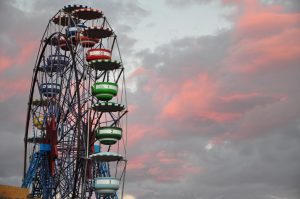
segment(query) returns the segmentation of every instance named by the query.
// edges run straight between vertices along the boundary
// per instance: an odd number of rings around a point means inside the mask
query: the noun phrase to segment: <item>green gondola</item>
[[[96,97],[98,99],[102,101],[108,101],[110,100],[117,95],[118,90],[118,86],[117,83],[107,82],[97,82],[92,86],[91,91],[92,89],[92,95]]]
[[[114,127],[101,127],[99,128],[98,128],[96,133],[96,137],[100,142],[101,144],[108,145],[112,145],[116,143],[116,142],[122,138],[122,128]]]

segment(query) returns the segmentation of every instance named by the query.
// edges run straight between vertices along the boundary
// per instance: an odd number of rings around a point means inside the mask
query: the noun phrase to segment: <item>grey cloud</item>
[[[202,4],[214,2],[211,0],[165,0],[166,3],[171,6],[174,7],[182,8],[183,7],[192,6],[194,4]]]
[[[215,36],[191,37],[184,38],[177,40],[165,45],[158,47],[153,53],[149,50],[144,50],[136,55],[139,56],[143,59],[143,66],[148,69],[154,71],[158,74],[170,79],[175,78],[178,80],[190,78],[192,74],[196,74],[200,72],[214,73],[220,69],[222,62],[226,55],[225,53],[231,43],[229,35],[232,32],[228,31],[222,31]]]
[[[193,156],[197,158],[197,163],[204,168],[204,172],[196,175],[190,176],[186,174],[188,176],[186,180],[180,180],[174,183],[150,183],[149,176],[145,175],[146,180],[140,182],[138,181],[134,183],[130,182],[127,189],[137,194],[138,198],[153,198],[157,197],[162,198],[201,198],[205,199],[218,198],[230,199],[249,198],[257,199],[268,198],[272,195],[284,198],[294,199],[298,198],[300,193],[298,188],[299,180],[299,164],[300,158],[297,152],[299,149],[298,143],[300,139],[294,140],[290,137],[278,132],[270,136],[260,139],[245,141],[241,143],[230,143],[225,146],[219,146],[207,152],[193,150]],[[190,142],[185,140],[184,145],[177,141],[175,153],[181,150],[185,150],[199,145],[199,139],[194,139]],[[293,129],[286,128],[287,133]],[[140,191],[135,190],[137,184]],[[185,173],[184,168],[181,172]]]
[[[138,110],[129,115],[129,126],[137,123],[152,127],[165,129],[170,133],[169,137],[161,137],[155,132],[147,131],[145,136],[137,143],[129,148],[129,161],[142,154],[164,150],[188,164],[201,167],[203,171],[191,174],[182,167],[183,177],[178,178],[178,182],[158,182],[147,172],[151,167],[158,164],[156,159],[138,172],[132,170],[128,172],[125,191],[139,198],[152,199],[160,198],[222,199],[272,199],[279,198],[296,199],[300,197],[299,187],[300,171],[299,143],[300,139],[299,126],[300,118],[298,105],[299,99],[299,69],[291,67],[283,71],[271,71],[248,76],[228,72],[224,68],[223,60],[227,55],[228,49],[232,44],[231,31],[224,31],[212,36],[183,38],[158,47],[153,51],[145,50],[135,54],[130,50],[126,56],[140,58],[144,68],[165,81],[168,85],[172,85],[201,73],[208,73],[225,85],[220,92],[221,96],[236,93],[245,93],[259,90],[263,93],[289,94],[286,102],[281,102],[276,98],[264,96],[230,104],[215,102],[215,106],[220,110],[237,112],[242,111],[247,112],[247,116],[235,121],[224,123],[217,123],[207,120],[199,120],[195,118],[187,121],[163,120],[156,117],[164,106],[165,101],[158,105],[153,99],[162,93],[150,93],[142,88],[148,83],[156,84],[147,74],[137,79],[138,88],[136,92],[128,93],[129,103],[138,106]],[[19,185],[21,172],[24,124],[20,120],[16,120],[15,116],[25,115],[27,99],[27,94],[20,94],[2,103],[0,108],[1,142],[0,156],[2,160],[0,164],[0,183],[8,183]],[[108,13],[113,25],[125,34],[120,34],[120,42],[123,54],[126,47],[134,45],[135,40],[126,34],[133,30],[134,24],[124,24],[127,15],[134,11],[133,16],[142,16],[147,14],[143,8],[139,9],[133,3],[125,6],[124,10],[119,12],[114,10],[123,9],[114,0],[113,3],[103,3],[103,10]],[[217,145],[207,152],[204,148],[211,138],[233,130],[244,130],[241,125],[250,122],[255,126],[273,122],[272,118],[278,119],[278,123],[267,128],[260,128],[255,136],[240,140],[227,140],[228,142]],[[25,17],[26,25],[39,32],[34,35],[37,39],[50,15],[45,12],[41,18],[31,24]],[[30,75],[33,67],[29,66],[17,72],[18,65],[0,77],[18,75],[26,70],[26,74]],[[15,44],[7,45],[5,36],[1,35],[0,42],[13,50]],[[55,1],[49,9],[57,10],[62,6],[60,1]],[[43,1],[35,3],[35,8],[39,8],[50,2]],[[6,31],[6,35],[11,31],[16,31],[17,27],[11,26]],[[177,168],[182,165],[168,165],[167,169]],[[14,13],[19,12],[15,8],[11,8]],[[18,26],[22,22],[13,21]],[[130,136],[138,132],[128,132]],[[247,131],[252,134],[250,127]],[[171,95],[177,94],[175,90]],[[24,30],[25,25],[20,27]]]
[[[286,11],[291,12],[299,12],[300,10],[300,2],[297,0],[291,0],[287,1],[283,0],[260,0],[263,2],[267,4],[279,4],[283,5]]]
[[[218,110],[225,110],[235,112],[248,112],[238,120],[226,123],[213,123],[209,121],[190,120],[186,121],[168,120],[160,120],[154,117],[162,110],[164,104],[153,106],[153,98],[161,94],[158,87],[154,93],[145,91],[143,87],[151,81],[155,84],[151,76],[144,75],[138,78],[138,92],[129,94],[129,101],[139,106],[140,110],[132,116],[131,122],[143,122],[150,126],[159,126],[166,129],[171,133],[171,137],[156,139],[155,137],[147,136],[137,144],[137,148],[142,149],[141,153],[163,149],[175,154],[185,151],[192,158],[186,160],[205,169],[202,173],[191,175],[182,168],[182,173],[186,172],[186,179],[183,178],[177,182],[164,183],[151,181],[146,168],[140,173],[145,173],[145,178],[138,177],[133,174],[129,179],[128,191],[134,193],[140,198],[164,198],[241,199],[257,199],[280,198],[297,199],[300,195],[299,188],[300,160],[298,143],[300,138],[299,124],[300,118],[297,102],[299,98],[299,89],[296,82],[299,77],[299,67],[295,67],[296,63],[286,63],[290,66],[283,71],[273,70],[252,75],[227,72],[223,61],[227,54],[229,46],[233,44],[229,32],[221,32],[215,36],[188,38],[184,38],[159,47],[153,51],[147,50],[142,51],[137,55],[142,58],[142,66],[152,74],[161,79],[165,80],[166,85],[177,85],[180,81],[188,79],[202,72],[208,73],[220,81],[223,87],[219,94],[225,96],[235,93],[247,93],[258,92],[262,95],[243,101],[232,101],[232,105],[218,101],[214,103]],[[207,152],[203,149],[211,137],[231,131],[237,131],[242,136],[239,140],[228,138],[227,142],[217,145]],[[153,143],[146,147],[144,143]],[[137,184],[140,191],[135,190]],[[135,151],[133,156],[140,152]],[[248,129],[247,124],[252,124]],[[283,98],[287,95],[287,101]],[[170,95],[175,95],[176,91]]]

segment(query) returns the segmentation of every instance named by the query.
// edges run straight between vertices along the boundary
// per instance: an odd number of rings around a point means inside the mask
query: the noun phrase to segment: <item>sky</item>
[[[0,0],[0,133],[0,184],[21,185],[23,150],[23,141],[25,126],[25,116],[33,67],[41,37],[49,19],[66,4],[80,3],[92,6],[103,11],[117,34],[126,71],[126,79],[128,87],[129,119],[128,168],[125,189],[126,199],[253,199],[300,199],[300,81],[300,2],[296,0],[111,0],[78,1],[39,0]]]

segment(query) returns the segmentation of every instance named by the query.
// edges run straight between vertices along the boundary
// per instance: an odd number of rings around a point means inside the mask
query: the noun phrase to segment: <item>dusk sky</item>
[[[129,111],[128,130],[128,168],[125,187],[126,199],[300,199],[300,0],[92,0],[71,1],[53,0],[0,0],[0,133],[0,183],[20,186],[23,166],[23,143],[26,114],[31,78],[40,40],[48,22],[55,13],[65,5],[75,3],[88,5],[103,11],[117,35],[126,72],[126,77]]]

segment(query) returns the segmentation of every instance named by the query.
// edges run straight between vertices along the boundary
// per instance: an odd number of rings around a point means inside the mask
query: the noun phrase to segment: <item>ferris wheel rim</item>
[[[79,140],[84,141],[85,139],[90,140],[89,135],[83,135],[85,122],[80,117],[88,118],[89,110],[84,107],[81,114],[81,105],[87,107],[86,98],[80,95],[86,91],[80,91],[81,88],[86,90],[90,99],[89,103],[91,112],[97,112],[91,108],[96,101],[101,103],[106,100],[105,106],[110,106],[118,109],[118,113],[111,114],[112,110],[102,111],[101,114],[97,113],[96,116],[101,116],[102,113],[110,112],[111,121],[104,118],[111,128],[122,129],[124,124],[127,130],[127,119],[125,125],[122,117],[128,113],[127,106],[127,101],[126,90],[122,60],[115,34],[108,38],[112,44],[108,44],[110,52],[112,52],[115,42],[119,50],[113,52],[119,55],[118,60],[112,60],[105,66],[112,67],[102,70],[92,67],[92,64],[85,60],[86,57],[79,57],[78,53],[86,52],[84,48],[93,49],[91,44],[99,42],[96,48],[103,48],[102,41],[87,37],[88,35],[82,36],[83,41],[88,43],[80,43],[80,37],[75,37],[71,35],[63,34],[62,30],[54,32],[48,31],[49,25],[50,24],[63,26],[67,24],[56,23],[52,18],[49,22],[45,31],[34,67],[33,72],[27,109],[27,113],[24,140],[24,170],[23,179],[25,179],[27,168],[27,161],[29,161],[31,167],[31,155],[35,157],[37,152],[48,151],[52,153],[51,149],[43,141],[43,137],[40,138],[35,135],[44,135],[48,134],[48,127],[35,126],[35,122],[39,125],[48,125],[48,122],[55,122],[58,136],[57,144],[63,139],[60,134],[61,131],[63,135],[70,130],[64,130],[60,131],[60,127],[65,128],[59,124],[65,124],[63,121],[73,126],[78,126],[78,130],[70,136],[79,137],[70,143],[75,142],[79,143]],[[77,179],[82,179],[83,175],[77,173],[87,170],[80,165],[79,161],[85,161],[86,165],[89,158],[81,157],[79,151],[72,156],[73,166],[71,171],[74,177],[70,178],[72,191],[67,193],[74,198],[79,194],[83,194],[86,190],[81,191],[76,188],[77,184]],[[89,87],[84,86],[85,82],[90,85],[89,81],[82,80],[84,73],[89,70],[94,71],[95,75],[93,76],[92,85],[97,83],[96,80],[101,78],[100,83],[106,88],[96,92],[107,92],[99,98],[92,94]],[[120,178],[123,182],[122,189],[122,196],[123,196],[126,166],[127,162],[126,157],[126,150],[124,147],[125,156],[110,156],[104,152],[104,159],[108,162],[124,162],[125,164],[122,172]],[[68,112],[64,112],[67,108],[69,112],[70,107],[64,103],[69,88],[75,88],[69,94],[72,99],[71,103],[73,103],[73,97],[76,98],[74,110],[70,115],[78,118],[66,121]],[[56,159],[54,163],[55,168],[63,168],[59,165],[66,163],[62,159]],[[95,131],[97,124],[101,129],[108,125],[97,121],[91,128]],[[29,124],[31,120],[33,123],[33,137],[29,139]],[[90,142],[94,145],[98,141],[98,145],[104,145],[99,138],[93,138],[97,141]],[[116,98],[116,102],[107,102],[111,100],[106,95],[111,95]],[[65,62],[61,72],[59,66],[69,58],[71,58],[71,62]],[[58,77],[58,73],[64,76],[67,74],[72,76],[71,80],[65,77]],[[109,82],[109,71],[112,71],[113,81]],[[51,54],[51,49],[58,49],[58,54]],[[117,97],[118,84],[120,84],[120,93],[121,97]],[[89,151],[90,143],[87,141],[85,150]],[[59,151],[63,153],[64,147],[57,145]],[[119,151],[119,143],[122,143],[118,137],[117,142],[117,151]],[[103,17],[104,22],[112,30],[105,17]],[[58,118],[50,117],[51,114],[58,114]],[[38,100],[33,99],[37,92],[39,95]],[[60,171],[54,174],[60,176],[63,171]],[[53,108],[54,113],[46,112]],[[48,76],[49,79],[43,79],[43,75]],[[61,15],[59,11],[54,17]],[[60,40],[64,41],[64,49]],[[54,186],[64,186],[59,183]],[[66,31],[70,24],[64,28]],[[107,61],[103,60],[104,66]],[[80,150],[78,147],[72,149]],[[90,154],[97,154],[95,151]],[[94,178],[87,178],[89,181]],[[93,188],[94,193],[98,192]],[[65,15],[70,15],[70,13],[65,13]],[[45,56],[47,63],[45,66]],[[34,120],[36,117],[41,119]],[[82,185],[79,182],[77,186]],[[108,151],[111,150],[109,145]],[[106,73],[108,74],[106,81]],[[125,140],[122,138],[123,144]],[[89,68],[84,70],[84,67]],[[68,104],[71,99],[68,99]],[[42,114],[46,117],[41,117]],[[97,166],[98,170],[101,167]],[[29,149],[33,147],[32,151]],[[59,54],[64,51],[65,53]],[[73,42],[76,42],[75,46]],[[93,117],[95,119],[95,113]],[[37,150],[35,147],[37,144]],[[86,180],[84,176],[84,182]],[[116,86],[113,88],[109,87]],[[60,155],[61,158],[64,156]],[[100,176],[99,171],[97,171]]]
[[[29,128],[29,123],[31,118],[30,115],[31,108],[33,100],[33,96],[35,89],[35,85],[37,78],[37,73],[38,75],[40,65],[47,46],[51,41],[52,38],[57,35],[64,37],[66,39],[68,38],[63,34],[60,32],[55,32],[49,36],[44,42],[44,44],[41,52],[39,55],[38,61],[35,66],[33,72],[34,70],[33,78],[31,84],[30,92],[29,97],[28,105],[27,110],[26,125],[25,129],[24,144],[25,145],[24,152],[24,163],[23,174],[23,178],[25,178],[27,167],[27,144]],[[71,55],[74,62],[75,60],[74,53],[75,52],[71,51]],[[68,42],[67,45],[70,45]]]

